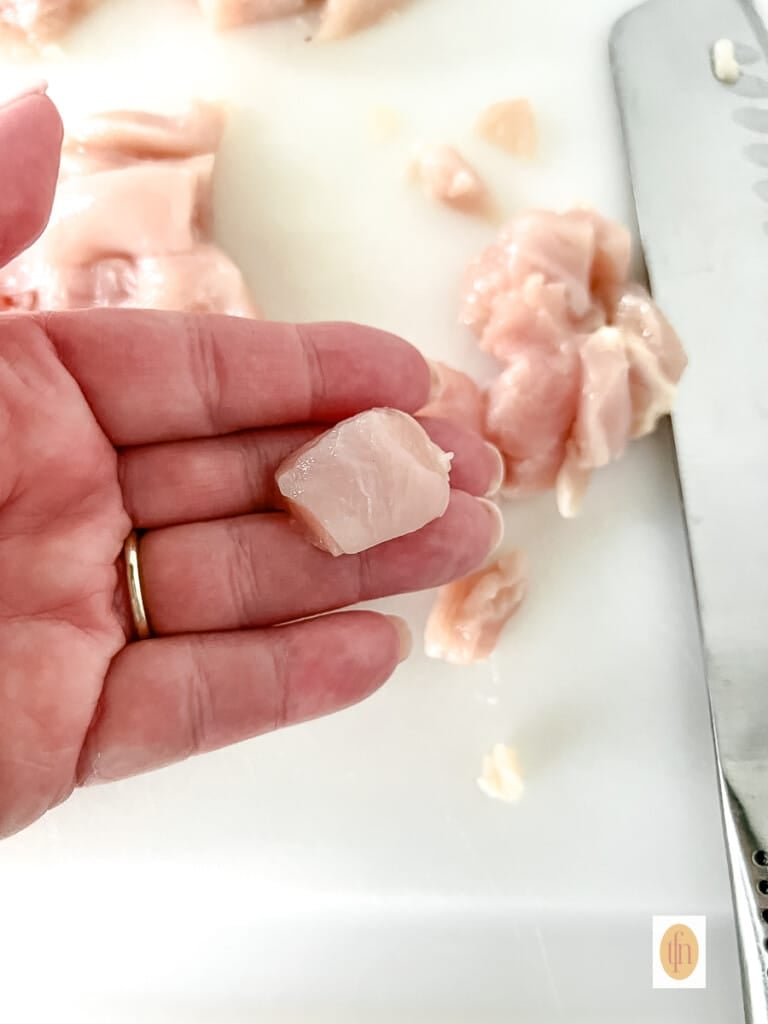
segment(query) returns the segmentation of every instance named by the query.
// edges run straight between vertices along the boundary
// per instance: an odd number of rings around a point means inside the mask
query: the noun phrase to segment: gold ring
[[[125,541],[123,551],[127,584],[134,627],[139,640],[147,639],[152,635],[144,603],[142,592],[138,553],[138,537],[136,531],[132,530]]]

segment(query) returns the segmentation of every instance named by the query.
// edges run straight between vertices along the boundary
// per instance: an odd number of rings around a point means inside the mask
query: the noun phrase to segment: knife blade
[[[753,1024],[768,1024],[768,34],[755,7],[746,0],[650,0],[618,21],[611,35],[610,54],[640,232],[652,290],[686,345],[690,361],[673,416],[673,428],[705,658],[723,817],[739,943],[746,1020]],[[710,50],[720,37],[732,40],[743,63],[741,78],[731,86],[716,80]]]

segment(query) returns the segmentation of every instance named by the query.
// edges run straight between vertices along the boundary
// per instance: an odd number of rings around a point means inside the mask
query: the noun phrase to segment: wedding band
[[[138,639],[143,640],[152,636],[142,594],[138,554],[138,536],[134,529],[125,540],[123,551],[128,591],[134,628]]]

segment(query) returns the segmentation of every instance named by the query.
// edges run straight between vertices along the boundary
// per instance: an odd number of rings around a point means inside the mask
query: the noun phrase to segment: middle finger
[[[283,459],[327,428],[303,425],[241,432],[223,437],[164,443],[125,449],[119,455],[120,480],[126,509],[136,527],[144,529],[230,517],[280,508],[274,474]],[[501,485],[504,468],[499,452],[476,434],[447,421],[429,417],[419,420],[434,442],[443,449],[454,453],[450,474],[451,486],[477,496],[495,493]]]
[[[499,510],[491,502],[454,490],[446,513],[417,532],[380,544],[360,554],[335,557],[312,546],[283,513],[268,513],[151,530],[141,538],[139,555],[143,594],[153,632],[157,635],[250,628],[286,622],[379,597],[437,586],[475,570],[500,539],[503,527]]]

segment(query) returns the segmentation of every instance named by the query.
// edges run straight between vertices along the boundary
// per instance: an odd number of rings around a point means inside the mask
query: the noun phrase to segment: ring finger
[[[415,533],[388,542],[356,555],[334,557],[312,546],[292,525],[286,515],[278,513],[243,516],[233,519],[183,525],[150,531],[141,539],[139,555],[143,594],[152,630],[157,635],[250,628],[286,622],[379,597],[437,586],[473,571],[499,542],[503,528],[499,511],[492,503],[455,490],[445,515]]]

